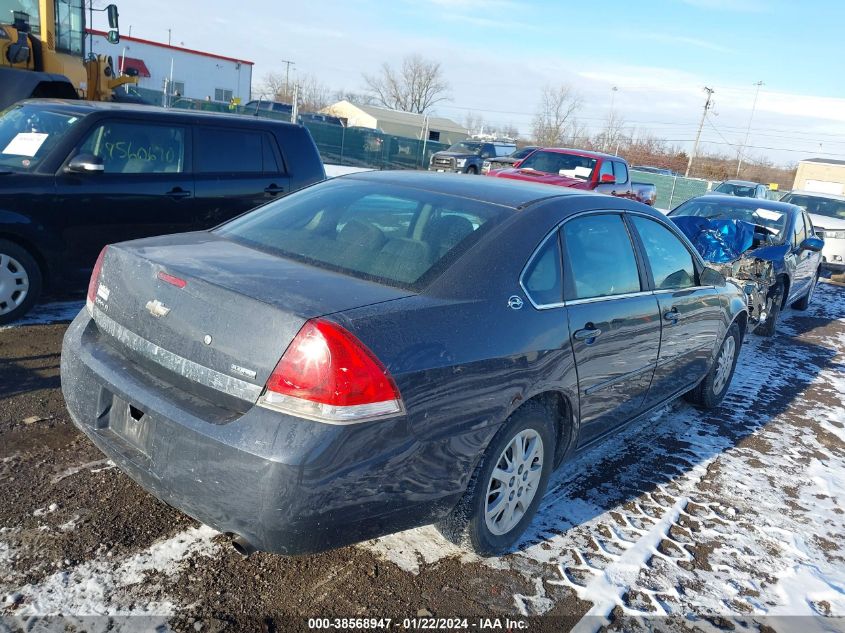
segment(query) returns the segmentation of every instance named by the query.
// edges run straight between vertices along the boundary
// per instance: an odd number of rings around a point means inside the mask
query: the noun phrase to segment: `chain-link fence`
[[[659,209],[670,210],[689,199],[704,194],[710,189],[711,183],[705,180],[671,176],[635,170],[631,170],[631,179],[638,182],[653,183],[657,189],[657,198],[654,206]]]

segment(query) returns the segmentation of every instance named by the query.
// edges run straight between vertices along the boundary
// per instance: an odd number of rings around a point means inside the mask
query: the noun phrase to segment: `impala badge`
[[[170,312],[170,308],[166,306],[158,300],[154,300],[148,301],[145,307],[149,311],[151,315],[157,318],[164,317]]]

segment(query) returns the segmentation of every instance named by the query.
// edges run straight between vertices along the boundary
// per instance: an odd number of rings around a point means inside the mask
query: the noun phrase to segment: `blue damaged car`
[[[799,206],[782,202],[713,194],[690,199],[672,211],[669,216],[694,245],[705,261],[745,289],[755,334],[771,336],[775,333],[779,314],[787,305],[803,311],[808,307],[820,274],[821,252],[825,242],[816,235],[810,216]]]

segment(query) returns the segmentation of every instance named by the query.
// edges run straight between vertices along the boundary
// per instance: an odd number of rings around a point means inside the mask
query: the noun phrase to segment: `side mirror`
[[[612,174],[602,174],[599,182],[602,184],[615,184],[616,180],[614,175]]]
[[[704,286],[715,286],[720,287],[725,285],[726,281],[725,277],[721,273],[714,269],[706,266],[700,274],[700,283]]]
[[[66,168],[66,172],[81,173],[104,172],[105,168],[102,158],[89,154],[79,154],[70,160]]]
[[[119,18],[118,9],[115,4],[109,4],[106,8],[108,19],[109,28],[113,30],[119,30]]]
[[[820,252],[823,248],[824,244],[823,240],[817,237],[812,236],[806,238],[800,245],[800,250],[808,250],[814,252]]]

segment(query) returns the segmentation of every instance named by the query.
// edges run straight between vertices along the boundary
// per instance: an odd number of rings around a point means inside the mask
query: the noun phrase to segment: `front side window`
[[[806,239],[807,235],[806,229],[803,220],[800,215],[796,217],[794,233],[794,246],[797,247]]]
[[[532,259],[523,276],[523,284],[526,292],[536,306],[545,306],[559,304],[563,296],[562,285],[560,245],[557,232],[548,238]]]
[[[89,135],[79,149],[78,154],[91,154],[102,159],[105,173],[128,174],[180,173],[184,171],[185,151],[185,128],[174,126],[124,121],[110,121],[98,126]]]
[[[585,299],[618,295],[641,291],[640,279],[633,248],[629,235],[621,216],[614,214],[602,214],[573,219],[565,223],[562,230],[564,245],[565,274],[564,278],[565,296],[567,300]]]
[[[265,252],[356,277],[415,291],[421,290],[493,227],[512,212],[510,208],[408,187],[346,178],[333,180],[300,191],[248,213],[215,230],[219,235]]]
[[[644,247],[656,290],[689,288],[695,286],[696,273],[692,255],[680,239],[671,231],[657,222],[641,216],[632,216],[633,223],[639,235]]]
[[[75,115],[47,110],[34,105],[12,106],[0,115],[0,172],[5,171],[28,172],[34,170],[41,161],[62,138],[70,131],[71,127],[82,119]]]

